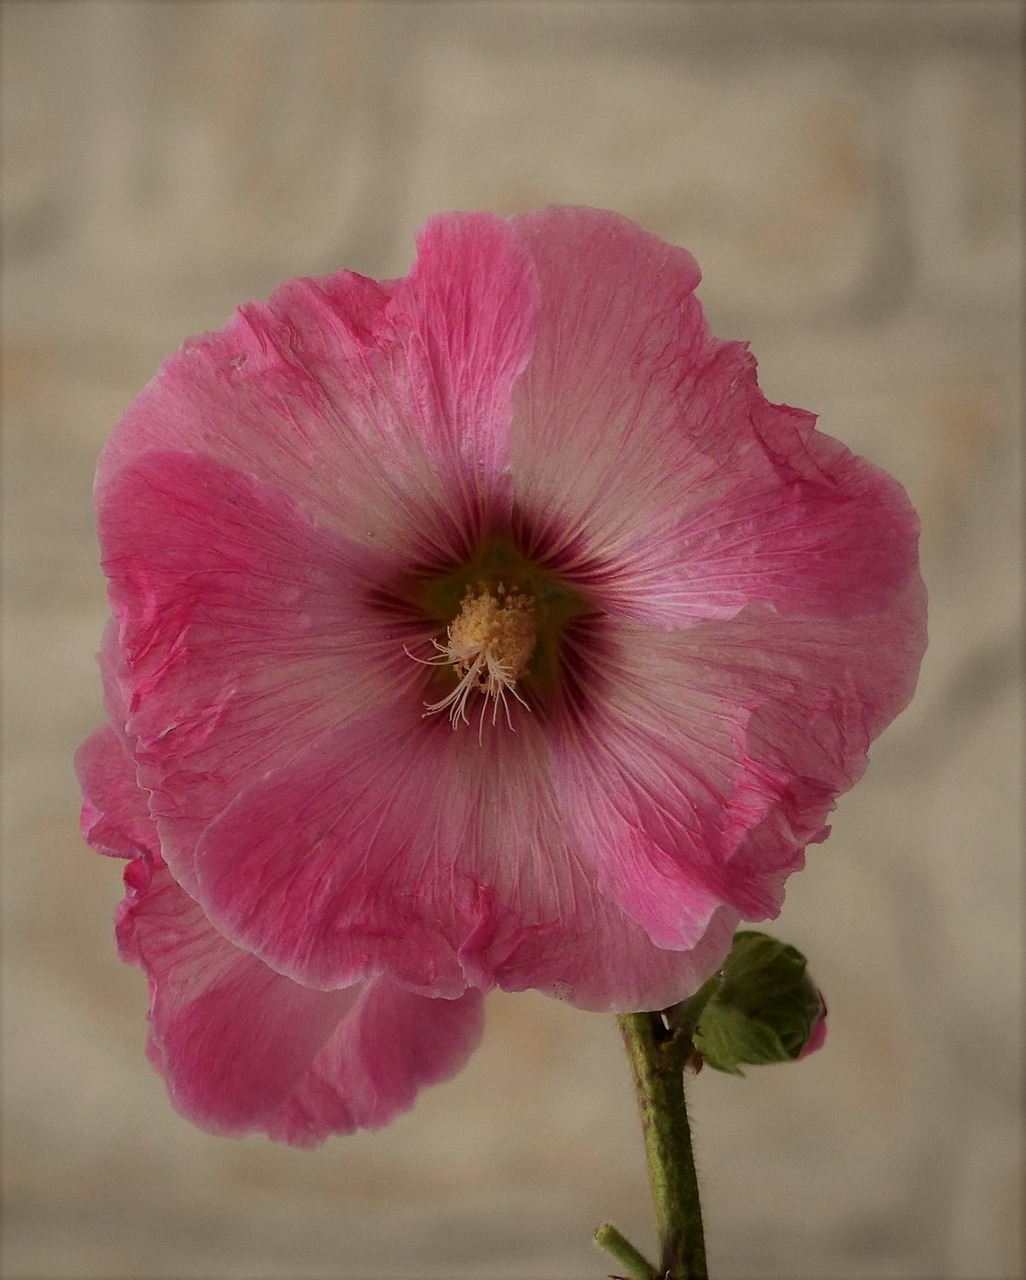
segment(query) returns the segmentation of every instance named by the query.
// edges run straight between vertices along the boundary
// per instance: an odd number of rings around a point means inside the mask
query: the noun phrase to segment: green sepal
[[[740,931],[735,935],[731,951],[720,973],[720,982],[700,1012],[692,1039],[703,1061],[716,1070],[743,1076],[741,1065],[754,1065],[795,1060],[801,1056],[825,1010],[821,995],[807,974],[807,959],[793,947],[757,931]]]

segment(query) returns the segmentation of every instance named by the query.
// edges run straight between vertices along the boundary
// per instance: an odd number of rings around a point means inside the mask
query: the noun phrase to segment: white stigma
[[[492,724],[496,723],[500,705],[512,729],[507,693],[524,703],[515,685],[523,675],[534,652],[537,637],[533,610],[534,600],[530,595],[507,591],[501,582],[493,593],[483,585],[466,590],[459,613],[447,630],[447,642],[432,641],[438,653],[430,658],[416,660],[435,665],[450,665],[459,679],[455,688],[444,698],[434,703],[425,703],[425,716],[447,710],[454,729],[462,722],[470,723],[466,705],[475,691],[482,695],[481,726],[490,699],[492,706]]]

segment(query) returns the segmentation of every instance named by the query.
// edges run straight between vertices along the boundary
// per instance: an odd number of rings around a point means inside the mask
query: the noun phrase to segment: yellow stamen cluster
[[[496,722],[500,704],[510,725],[507,692],[523,702],[515,686],[526,670],[534,651],[537,639],[533,596],[509,590],[500,582],[493,592],[484,585],[466,590],[459,613],[447,630],[447,643],[434,642],[438,655],[424,661],[432,664],[451,665],[459,683],[445,698],[426,706],[428,715],[447,709],[454,728],[462,721],[468,724],[467,701],[475,689],[487,699],[482,706],[482,725],[488,699],[492,699],[492,724]]]

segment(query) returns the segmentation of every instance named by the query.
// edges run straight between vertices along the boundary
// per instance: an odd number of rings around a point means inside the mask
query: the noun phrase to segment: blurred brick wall
[[[176,1117],[143,1057],[145,981],[116,962],[108,933],[119,873],[80,845],[70,752],[102,715],[93,657],[105,611],[89,498],[94,458],[111,424],[168,350],[287,277],[350,267],[385,277],[406,272],[415,228],[436,209],[485,206],[504,213],[558,200],[613,207],[695,252],[706,276],[700,293],[719,335],[752,339],[769,397],[817,409],[825,429],[900,476],[922,514],[932,639],[917,700],[877,747],[867,780],[839,806],[833,837],[793,882],[778,932],[807,949],[833,1012],[829,1048],[798,1068],[754,1071],[744,1083],[704,1073],[692,1092],[716,1276],[994,1280],[1020,1275],[1021,1099],[1020,612],[1022,8],[1016,3],[495,3],[122,2],[7,0],[2,12],[4,447],[5,520],[4,1273],[13,1280],[73,1277],[600,1277],[608,1267],[588,1239],[605,1216],[647,1242],[650,1219],[630,1090],[613,1023],[532,996],[492,999],[485,1044],[469,1069],[385,1132],[332,1142],[314,1154],[208,1138]]]

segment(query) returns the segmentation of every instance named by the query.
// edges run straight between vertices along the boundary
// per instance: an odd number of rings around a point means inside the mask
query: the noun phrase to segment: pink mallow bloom
[[[724,960],[737,922],[774,916],[807,844],[824,838],[833,801],[863,774],[869,744],[910,699],[925,641],[925,601],[917,566],[917,520],[899,484],[816,429],[811,414],[765,401],[746,345],[712,338],[694,292],[700,276],[692,257],[609,212],[558,208],[506,220],[487,214],[439,215],[420,234],[418,260],[406,280],[379,283],[349,272],[292,282],[174,354],[124,415],[100,461],[96,490],[100,537],[114,618],[102,655],[111,721],[142,793],[152,832],[121,927],[141,936],[159,917],[162,959],[148,962],[158,1008],[195,936],[298,1003],[336,1002],[341,1027],[380,998],[438,997],[413,1018],[442,1018],[464,1053],[466,991],[538,989],[590,1010],[662,1009],[690,995]],[[286,1031],[256,1024],[260,1002],[234,999],[204,1029],[249,1053]],[[173,1086],[206,1070],[201,1053],[156,1052]],[[164,1002],[192,1009],[192,985]]]

